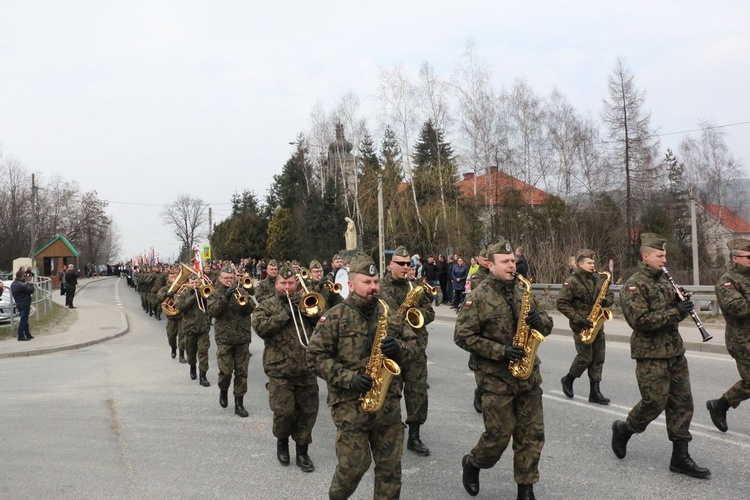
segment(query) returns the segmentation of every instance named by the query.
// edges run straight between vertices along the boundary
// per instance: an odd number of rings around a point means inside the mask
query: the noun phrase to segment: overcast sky
[[[292,151],[288,143],[310,127],[309,115],[317,101],[330,111],[349,90],[361,97],[363,114],[375,129],[374,99],[379,69],[399,63],[415,71],[427,60],[443,75],[451,75],[470,38],[476,43],[480,57],[492,68],[495,89],[509,88],[517,78],[524,78],[538,95],[546,95],[556,86],[581,113],[598,116],[616,58],[622,55],[635,74],[638,87],[648,92],[646,107],[652,111],[652,126],[664,134],[697,128],[700,118],[726,125],[750,121],[750,1],[641,1],[619,2],[553,1],[515,2],[483,1],[261,2],[239,1],[0,1],[0,147],[6,156],[15,157],[44,179],[57,172],[110,201],[109,210],[121,233],[123,257],[153,246],[165,261],[178,253],[178,242],[159,218],[160,205],[171,203],[180,192],[201,197],[213,207],[216,222],[228,215],[231,193],[251,188],[262,198]],[[730,149],[746,168],[750,163],[750,124],[723,128]],[[675,148],[684,134],[662,136],[660,149]]]

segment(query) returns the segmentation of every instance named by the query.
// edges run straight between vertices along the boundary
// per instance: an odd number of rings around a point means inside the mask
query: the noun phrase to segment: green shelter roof
[[[79,257],[79,253],[72,245],[67,238],[63,236],[58,234],[54,238],[41,248],[35,253],[35,257],[37,256],[57,241],[59,240],[63,242],[63,243],[73,255],[73,256],[77,258]]]

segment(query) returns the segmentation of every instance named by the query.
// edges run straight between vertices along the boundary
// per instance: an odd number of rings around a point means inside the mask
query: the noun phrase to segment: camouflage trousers
[[[218,383],[219,388],[223,390],[228,390],[234,372],[234,387],[233,394],[236,396],[244,396],[247,391],[247,381],[250,355],[249,350],[249,343],[241,344],[217,344],[217,365],[219,370]]]
[[[375,461],[374,478],[374,500],[399,499],[402,481],[401,459],[403,452],[404,426],[401,422],[400,400],[394,397],[388,397],[381,412],[367,413],[359,407],[359,402],[348,402],[340,403],[331,408],[332,417],[337,429],[335,437],[335,448],[338,461],[329,491],[330,499],[347,499],[354,493],[362,478],[369,468],[373,460]]]
[[[180,326],[180,319],[171,319],[168,317],[166,325],[167,336],[170,347],[175,348],[179,347],[179,349],[184,350],[185,348],[185,342],[184,335]]]
[[[316,421],[319,407],[319,390],[316,377],[311,373],[305,376],[290,378],[269,377],[269,381],[267,386],[269,394],[269,406],[273,413],[273,435],[278,439],[284,439],[290,437],[299,445],[307,445],[312,442],[311,433]]]
[[[209,368],[208,359],[208,353],[210,346],[210,338],[209,333],[207,330],[205,333],[195,334],[190,334],[185,336],[185,347],[188,364],[191,366],[195,366],[197,361],[200,372],[207,372]]]
[[[724,395],[724,396],[731,407],[737,408],[741,402],[750,398],[750,361],[737,359],[736,361],[737,367],[741,380],[734,384]]]
[[[403,367],[402,384],[403,382],[403,394],[407,415],[406,424],[424,424],[427,418],[428,410],[427,369],[427,360],[425,351],[422,350],[417,357]]]
[[[634,406],[627,418],[628,429],[637,433],[644,432],[649,423],[656,419],[661,413],[665,412],[667,432],[670,441],[691,441],[691,435],[689,429],[694,410],[690,382],[688,364],[684,355],[663,359],[636,359],[636,377],[641,395],[641,401]]]
[[[600,331],[593,343],[587,345],[580,339],[580,333],[574,333],[573,336],[577,354],[572,363],[569,372],[573,377],[578,378],[588,369],[588,376],[591,382],[600,382],[602,378],[602,370],[605,359],[605,339],[604,332]]]
[[[514,478],[517,484],[535,484],[539,477],[538,467],[541,453],[545,441],[541,381],[538,366],[527,380],[500,378],[475,371],[475,377],[482,394],[482,405],[485,430],[474,448],[470,451],[469,462],[474,466],[484,469],[492,468],[502,456],[512,437],[514,456]]]

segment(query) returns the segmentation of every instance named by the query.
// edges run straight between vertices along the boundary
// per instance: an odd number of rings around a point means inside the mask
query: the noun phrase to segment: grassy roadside
[[[40,312],[39,321],[36,317],[36,313],[31,314],[29,320],[29,327],[32,335],[36,336],[38,334],[42,335],[53,332],[59,326],[63,326],[64,323],[68,323],[70,316],[70,311],[64,307],[53,302],[51,309],[48,309],[48,313],[44,315]],[[15,318],[12,329],[10,323],[5,323],[0,326],[0,340],[17,337],[18,318]]]

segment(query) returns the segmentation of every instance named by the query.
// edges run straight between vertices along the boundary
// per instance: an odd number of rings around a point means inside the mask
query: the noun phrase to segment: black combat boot
[[[151,307],[149,305],[148,310],[149,316],[152,317],[153,315],[153,311]]]
[[[177,351],[176,347],[172,347],[171,350],[171,358],[174,359],[176,358],[176,351]]]
[[[290,462],[289,447],[289,441],[287,437],[283,439],[277,439],[277,458],[280,463],[285,466],[288,466]]]
[[[162,311],[161,307],[157,307],[155,311],[156,319],[159,321],[161,321],[161,315]]]
[[[602,395],[600,391],[600,382],[590,381],[590,389],[589,402],[590,402],[602,405],[610,405],[610,399]]]
[[[243,402],[244,396],[235,396],[235,414],[239,416],[244,418],[249,416],[249,414],[245,408],[244,409]]]
[[[628,442],[633,433],[629,430],[626,421],[617,420],[612,425],[612,430],[613,432],[611,445],[614,453],[618,459],[623,459],[626,455],[626,450]]]
[[[185,364],[183,363],[187,363],[187,361],[185,357],[185,351],[184,349],[180,349],[179,352],[179,362]]]
[[[196,367],[195,365],[190,365],[190,376],[191,380],[196,380],[197,376]]]
[[[462,473],[463,485],[468,494],[472,496],[477,496],[479,492],[479,473],[480,469],[474,466],[469,463],[469,455],[465,455],[462,461],[463,475]]]
[[[728,432],[728,424],[726,419],[728,409],[729,411],[730,406],[723,395],[721,398],[707,401],[706,406],[709,412],[712,421],[717,428],[722,432]]]
[[[204,371],[200,371],[199,376],[199,382],[201,386],[205,387],[209,387],[211,385],[210,384],[206,377],[206,372]]]
[[[533,485],[529,484],[530,485],[518,484],[518,489],[517,500],[537,500],[533,492]]]
[[[482,412],[482,408],[481,393],[479,389],[480,388],[476,388],[474,392],[474,395],[473,406],[476,412],[481,414]]]
[[[296,445],[296,463],[299,468],[304,472],[310,472],[314,471],[314,465],[311,460],[308,454],[308,445]]]
[[[573,398],[574,396],[573,387],[573,383],[575,379],[571,374],[568,374],[561,379],[562,389],[565,395],[569,398]]]
[[[228,389],[220,389],[220,393],[219,402],[221,407],[223,408],[227,408],[228,404]]]
[[[409,434],[407,444],[407,449],[413,451],[419,455],[424,456],[430,456],[430,451],[421,441],[419,432],[420,428],[420,424],[409,424]]]
[[[688,441],[674,441],[672,455],[670,463],[670,471],[687,475],[691,477],[702,479],[710,479],[711,474],[709,469],[697,465],[690,456],[688,452]]]

